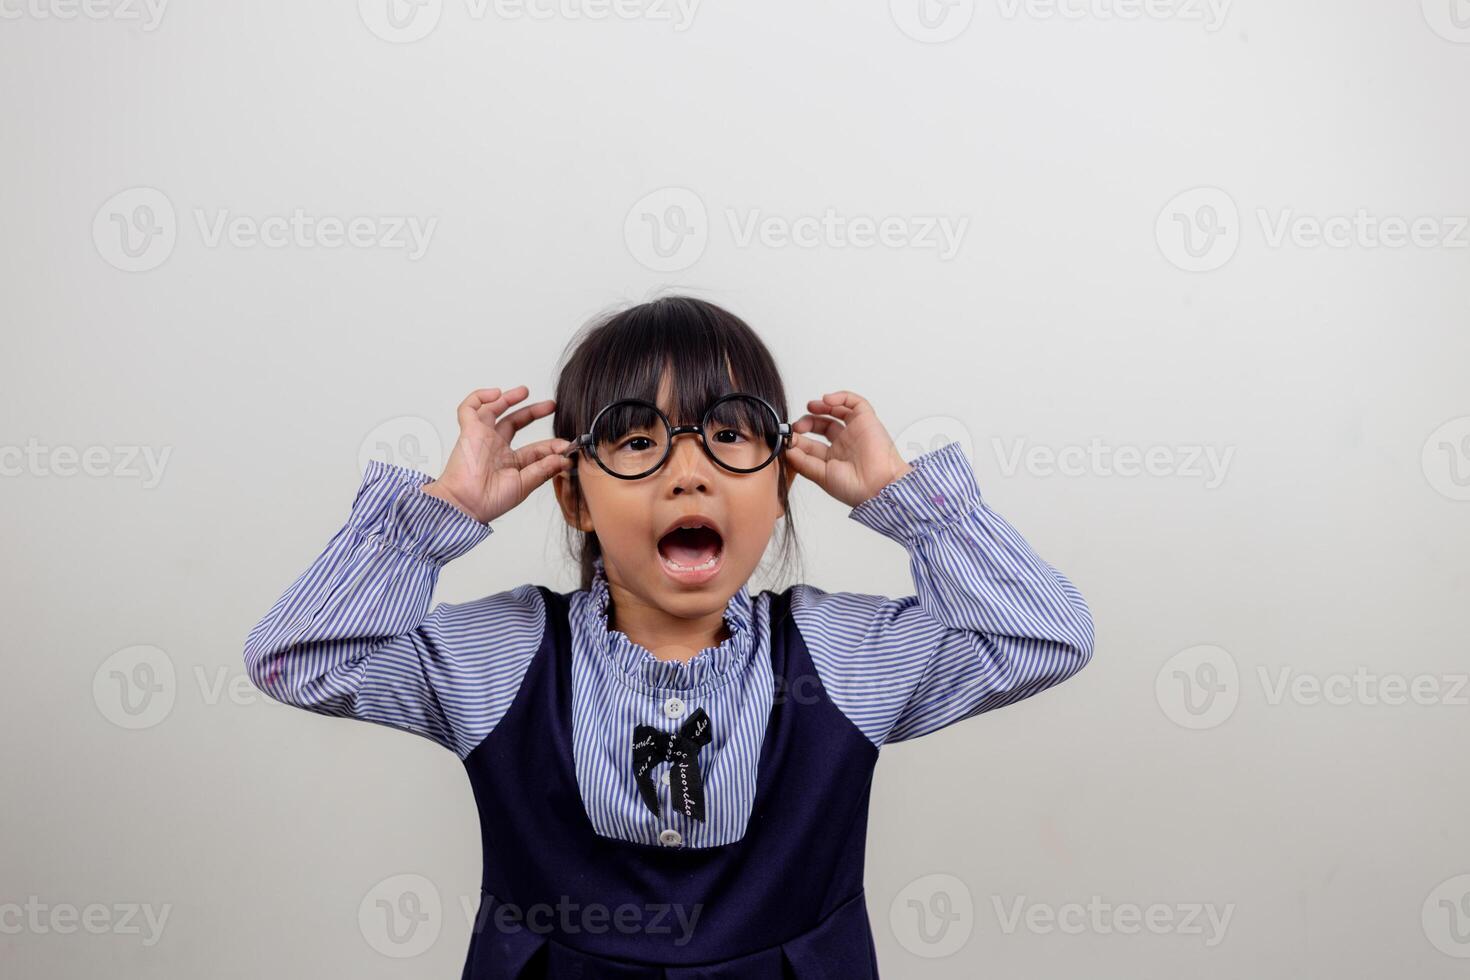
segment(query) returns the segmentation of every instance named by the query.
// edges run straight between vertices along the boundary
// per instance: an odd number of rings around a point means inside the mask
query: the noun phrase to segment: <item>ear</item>
[[[576,505],[576,489],[572,486],[573,478],[570,473],[564,471],[553,475],[553,488],[566,523],[572,527],[584,532],[594,532],[593,523],[584,499],[579,515]]]
[[[799,474],[796,469],[792,466],[789,460],[783,458],[781,470],[783,471],[779,478],[784,480],[787,495],[789,499],[790,490]]]

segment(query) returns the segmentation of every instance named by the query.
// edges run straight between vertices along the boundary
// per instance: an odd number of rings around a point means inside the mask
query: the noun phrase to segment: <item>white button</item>
[[[668,846],[676,846],[682,843],[682,837],[678,831],[671,829],[665,829],[659,833],[659,839],[662,844]]]
[[[684,713],[685,705],[681,699],[676,696],[668,698],[664,704],[664,711],[667,717],[672,718],[678,718]]]
[[[666,769],[661,776],[661,782],[665,785],[670,785],[671,779],[670,772]]]

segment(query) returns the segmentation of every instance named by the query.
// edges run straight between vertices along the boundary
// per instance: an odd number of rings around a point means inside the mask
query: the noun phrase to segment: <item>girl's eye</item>
[[[653,441],[649,438],[645,436],[634,436],[625,440],[620,448],[629,449],[635,452],[645,451],[653,446]],[[634,446],[633,443],[642,443],[647,445]]]
[[[714,441],[721,442],[730,443],[746,437],[739,430],[731,428],[725,428],[717,431],[714,435]]]

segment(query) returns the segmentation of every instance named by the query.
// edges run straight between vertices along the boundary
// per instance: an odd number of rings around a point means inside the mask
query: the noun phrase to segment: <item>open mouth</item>
[[[701,526],[675,528],[659,539],[657,547],[663,567],[680,580],[690,580],[711,575],[720,565],[723,555],[723,538],[713,527]]]

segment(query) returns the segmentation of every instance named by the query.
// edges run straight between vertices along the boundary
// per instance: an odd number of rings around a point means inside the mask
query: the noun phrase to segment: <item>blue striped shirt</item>
[[[794,586],[791,611],[827,696],[875,746],[909,740],[1037,693],[1073,675],[1091,659],[1094,622],[1075,585],[1035,554],[1016,530],[983,502],[970,463],[953,442],[909,461],[914,468],[850,511],[849,517],[905,546],[917,595],[898,598]],[[543,596],[531,583],[465,603],[429,603],[441,567],[488,537],[492,530],[448,502],[419,491],[431,476],[375,460],[367,468],[345,525],[249,633],[243,655],[251,682],[273,699],[325,715],[356,718],[417,733],[466,758],[504,716],[543,637]],[[573,760],[584,806],[599,834],[654,845],[664,829],[677,830],[685,847],[717,846],[741,839],[753,804],[761,743],[775,696],[803,697],[801,690],[776,692],[770,656],[769,591],[752,596],[744,585],[729,601],[724,616],[731,636],[683,662],[659,659],[608,623],[609,590],[600,559],[592,585],[571,595]],[[631,733],[639,723],[674,732],[700,707],[715,722],[698,758],[705,785],[706,820],[688,818],[670,802],[670,786],[660,779],[658,817],[640,799],[632,762]]]

